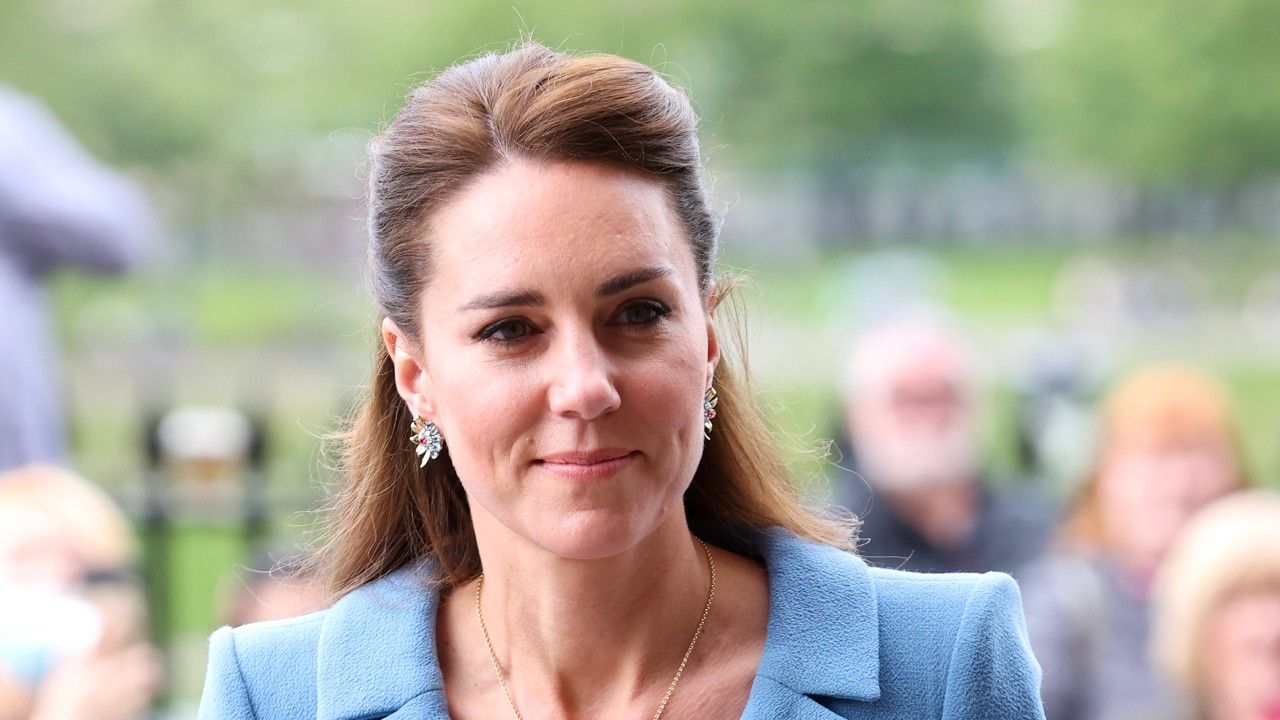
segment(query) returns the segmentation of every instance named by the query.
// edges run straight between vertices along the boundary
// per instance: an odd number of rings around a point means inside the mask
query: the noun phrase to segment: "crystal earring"
[[[709,434],[712,429],[712,419],[716,417],[716,413],[715,408],[718,402],[718,395],[714,387],[710,387],[705,393],[703,403],[704,429],[704,439],[710,440]]]
[[[438,428],[433,422],[427,421],[416,415],[411,425],[411,439],[416,445],[416,454],[421,458],[420,467],[424,467],[428,461],[437,458],[443,446],[442,436]]]

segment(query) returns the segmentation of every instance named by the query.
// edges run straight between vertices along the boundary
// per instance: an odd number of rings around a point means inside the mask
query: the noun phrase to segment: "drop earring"
[[[415,452],[421,458],[420,467],[425,467],[428,461],[437,458],[443,446],[442,436],[438,428],[433,422],[427,421],[416,415],[411,424],[411,439],[416,446]]]
[[[704,438],[710,440],[710,432],[712,429],[712,421],[716,416],[716,406],[718,402],[718,395],[714,387],[710,387],[705,393],[703,403],[704,431]]]

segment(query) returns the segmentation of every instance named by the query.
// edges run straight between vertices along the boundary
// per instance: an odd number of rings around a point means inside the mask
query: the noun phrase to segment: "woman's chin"
[[[597,560],[619,555],[635,547],[656,530],[657,523],[641,523],[632,515],[593,511],[578,513],[540,524],[532,529],[534,542],[547,551],[561,558],[575,560]]]

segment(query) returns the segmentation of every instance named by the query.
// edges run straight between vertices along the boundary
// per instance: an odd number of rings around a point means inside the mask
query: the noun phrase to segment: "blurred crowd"
[[[0,344],[0,720],[131,720],[150,716],[165,690],[164,658],[153,642],[146,579],[140,571],[140,550],[131,522],[104,489],[63,467],[70,459],[65,401],[44,283],[63,267],[98,273],[117,273],[135,266],[154,239],[155,222],[138,186],[94,160],[40,102],[0,85]],[[321,606],[319,586],[299,560],[271,562],[264,557],[227,581],[218,620],[236,624],[303,614]]]
[[[0,720],[134,720],[147,717],[165,687],[162,655],[151,641],[145,587],[138,571],[139,549],[127,517],[103,490],[66,469],[48,465],[30,465],[0,474]],[[321,608],[323,601],[322,589],[301,557],[274,560],[266,554],[227,577],[219,604],[218,622],[231,625],[291,617]]]
[[[148,639],[144,595],[134,568],[137,549],[127,519],[103,491],[70,472],[50,466],[29,466],[0,475],[0,718],[52,720],[124,719],[141,717],[161,684],[161,661]]]
[[[1139,720],[1146,717],[1215,720],[1280,720],[1280,494],[1256,486],[1246,469],[1230,394],[1219,379],[1197,367],[1169,363],[1138,368],[1115,381],[1091,413],[1098,427],[1084,474],[1065,493],[1030,466],[1017,474],[997,472],[988,458],[993,396],[988,359],[959,327],[937,315],[917,313],[881,319],[853,349],[841,388],[842,428],[831,479],[834,502],[861,516],[860,551],[871,564],[924,572],[1011,572],[1021,583],[1030,643],[1043,668],[1043,696],[1049,720]],[[0,500],[0,720],[149,718],[166,682],[160,652],[154,647],[137,544],[128,520],[114,501],[93,483],[51,463],[67,460],[49,337],[38,285],[61,262],[114,271],[131,263],[146,221],[119,215],[139,212],[135,196],[89,160],[41,109],[0,90],[0,400]],[[305,613],[324,605],[322,590],[301,559],[274,561],[265,555],[228,580],[218,621],[232,625]]]
[[[845,447],[835,483],[836,500],[862,517],[861,552],[873,564],[925,572],[1008,571],[1020,581],[1030,642],[1043,670],[1043,697],[1048,720],[1129,720],[1181,718],[1204,720],[1277,720],[1280,710],[1280,492],[1250,488],[1229,392],[1215,376],[1190,365],[1163,363],[1138,368],[1114,382],[1096,410],[1097,430],[1089,471],[1064,498],[1033,477],[996,477],[984,467],[984,421],[989,409],[976,349],[956,328],[936,317],[908,316],[872,328],[855,348],[844,393]]]

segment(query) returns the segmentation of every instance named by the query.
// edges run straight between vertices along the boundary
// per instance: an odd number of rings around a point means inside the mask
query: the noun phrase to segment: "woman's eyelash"
[[[651,324],[656,321],[669,314],[672,311],[665,305],[655,300],[641,300],[629,304],[620,309],[620,313],[625,314],[631,310],[639,308],[651,311],[653,315],[646,319],[629,324],[644,326]]]
[[[538,332],[527,319],[520,318],[505,318],[484,327],[472,338],[476,340],[502,345],[514,344]],[[628,321],[624,319],[620,324],[636,327],[648,327],[671,313],[671,309],[664,304],[655,300],[640,300],[629,304],[620,309],[619,314],[623,315],[635,309],[647,310],[651,314],[642,320]],[[521,330],[515,337],[498,337],[499,333],[508,328]]]
[[[506,318],[487,326],[474,336],[476,340],[500,344],[508,344],[516,342],[530,334],[532,330],[532,326],[528,321],[521,318]],[[495,337],[502,329],[512,326],[522,328],[524,331],[514,338]]]

